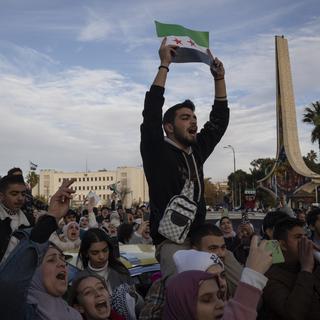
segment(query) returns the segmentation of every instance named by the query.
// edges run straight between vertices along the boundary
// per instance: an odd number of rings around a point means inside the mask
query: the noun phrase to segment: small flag
[[[38,165],[33,163],[34,162],[29,161],[30,165],[30,169],[31,171],[35,171],[37,169]]]
[[[209,32],[191,30],[184,27],[180,25],[172,24],[166,24],[155,21],[156,27],[157,37],[167,37],[166,45],[175,45],[179,47],[176,55],[172,61],[177,63],[194,62],[202,62],[211,65],[211,60],[206,50],[209,48]]]

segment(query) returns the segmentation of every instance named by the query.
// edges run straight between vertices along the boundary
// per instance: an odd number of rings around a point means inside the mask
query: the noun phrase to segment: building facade
[[[72,186],[75,191],[73,199],[73,205],[78,205],[82,203],[90,192],[94,192],[100,199],[99,205],[109,205],[111,201],[115,198],[115,194],[113,190],[116,190],[117,198],[122,200],[124,207],[129,208],[131,207],[133,203],[149,202],[148,187],[147,182],[144,175],[143,168],[137,167],[118,167],[115,171],[107,170],[101,170],[93,172],[63,172],[50,169],[48,170],[41,170],[40,172],[38,185],[32,190],[34,195],[41,195],[48,199],[57,191],[64,179],[76,179]]]

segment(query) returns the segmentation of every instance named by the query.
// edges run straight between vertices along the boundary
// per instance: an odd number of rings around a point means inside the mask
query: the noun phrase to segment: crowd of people
[[[224,216],[215,223],[206,221],[206,207],[204,199],[204,182],[203,165],[219,142],[228,126],[229,112],[223,63],[209,53],[211,61],[210,69],[214,82],[215,99],[208,121],[198,133],[194,104],[188,100],[173,106],[162,115],[165,84],[173,56],[179,54],[178,47],[166,45],[165,38],[159,50],[160,64],[153,84],[146,94],[141,129],[141,152],[144,170],[149,185],[150,203],[142,204],[135,209],[97,207],[92,197],[80,208],[70,208],[70,201],[75,192],[72,188],[73,180],[64,180],[55,194],[51,198],[48,206],[36,202],[26,187],[22,172],[19,168],[10,169],[7,175],[0,179],[0,299],[1,319],[58,319],[84,319],[88,320],[129,319],[201,320],[208,319],[240,320],[244,319],[305,320],[320,319],[320,262],[318,256],[320,249],[320,208],[314,208],[307,213],[298,210],[296,217],[290,216],[287,212],[276,210],[266,214],[260,231],[255,229],[245,213],[236,231],[228,216]],[[160,264],[161,274],[153,279],[147,293],[139,291],[127,268],[119,258],[119,246],[126,244],[155,244],[156,257]],[[75,270],[68,265],[69,251],[77,254]]]

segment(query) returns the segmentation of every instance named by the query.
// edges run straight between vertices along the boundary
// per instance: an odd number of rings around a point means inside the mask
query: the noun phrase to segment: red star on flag
[[[195,43],[190,39],[186,42],[190,43],[191,46],[195,46]]]
[[[172,41],[175,41],[178,46],[179,44],[182,45],[182,40],[176,38]]]

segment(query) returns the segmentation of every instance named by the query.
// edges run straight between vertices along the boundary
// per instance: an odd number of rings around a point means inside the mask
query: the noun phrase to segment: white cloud
[[[109,36],[115,32],[115,26],[108,20],[108,15],[99,13],[94,10],[89,8],[87,10],[86,23],[83,29],[81,29],[78,39],[81,41],[99,41],[107,39]]]
[[[29,30],[50,30],[57,35],[64,31],[65,37],[75,36],[80,41],[64,50],[64,54],[78,53],[77,58],[83,58],[77,66],[67,64],[63,59],[63,53],[57,59],[57,48],[58,40],[43,42],[44,55],[37,46],[17,45],[24,42],[15,39],[17,44],[14,49],[0,45],[0,109],[2,113],[0,131],[0,148],[6,151],[0,159],[1,173],[15,164],[25,168],[29,160],[39,163],[40,167],[74,171],[83,169],[87,158],[90,169],[95,170],[103,167],[111,169],[119,165],[137,165],[141,163],[139,151],[139,128],[145,91],[152,81],[158,67],[157,48],[160,42],[155,36],[153,20],[157,19],[164,22],[176,21],[187,26],[207,26],[212,29],[211,34],[214,52],[223,60],[227,71],[226,75],[231,115],[229,128],[205,166],[205,175],[217,180],[225,179],[233,167],[232,152],[222,147],[231,143],[235,148],[238,168],[248,170],[251,160],[262,157],[275,157],[276,150],[274,33],[283,34],[288,38],[297,108],[299,134],[302,153],[306,154],[311,148],[317,150],[317,146],[310,143],[311,127],[301,123],[302,112],[305,105],[319,98],[318,77],[320,66],[318,62],[320,22],[318,18],[311,19],[307,24],[284,29],[276,20],[287,17],[288,11],[282,9],[277,12],[254,16],[249,19],[238,17],[232,12],[234,19],[227,19],[230,7],[238,8],[235,1],[214,1],[208,0],[196,2],[188,1],[183,2],[188,11],[195,13],[189,16],[177,11],[181,3],[172,1],[158,2],[150,6],[148,1],[139,1],[128,8],[129,3],[97,4],[91,7],[80,7],[76,20],[67,18],[71,7],[66,10],[60,25],[56,10],[54,17],[47,10],[48,24],[40,17],[33,26],[31,18],[26,21]],[[213,98],[213,81],[207,66],[198,64],[171,65],[166,90],[166,107],[188,98],[195,100],[200,126],[207,120]],[[90,58],[97,45],[106,45],[106,60],[110,63],[109,67],[92,67],[103,63]],[[123,56],[116,57],[123,63],[114,66],[108,52],[109,41],[123,51]],[[256,33],[254,28],[268,26],[263,33]],[[300,3],[289,7],[292,14]],[[202,20],[197,18],[199,10],[205,15]],[[224,38],[228,36],[234,36],[232,43]],[[130,74],[129,68],[135,68],[136,74]],[[241,5],[241,13],[247,10]],[[86,67],[80,65],[84,60]]]
[[[20,161],[26,161],[31,158],[42,168],[50,167],[59,169],[80,170],[86,158],[93,169],[104,167],[112,169],[119,165],[138,165],[142,162],[139,157],[139,127],[145,88],[133,82],[116,72],[107,70],[90,70],[83,68],[72,68],[43,78],[1,74],[0,79],[0,85],[2,89],[0,95],[0,108],[2,112],[0,132],[1,147],[9,155],[0,159],[0,168],[8,168]]]

